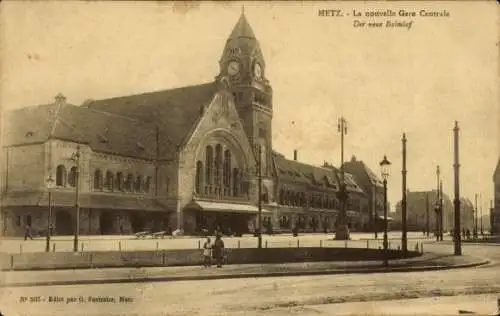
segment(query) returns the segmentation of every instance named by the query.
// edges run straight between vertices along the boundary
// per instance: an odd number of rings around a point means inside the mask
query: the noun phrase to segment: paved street
[[[500,265],[500,246],[465,245],[463,251],[468,254],[483,257],[494,261],[492,265],[475,268],[411,273],[400,273],[267,278],[151,283],[105,284],[74,286],[57,286],[18,288],[3,288],[0,301],[4,314],[11,315],[13,311],[23,312],[29,315],[99,315],[103,313],[126,315],[225,315],[313,315],[358,314],[361,305],[351,305],[357,301],[377,301],[371,305],[365,305],[367,312],[374,311],[400,315],[399,309],[402,305],[391,302],[384,304],[383,300],[433,297],[442,296],[442,303],[427,305],[426,313],[434,315],[445,314],[458,314],[458,309],[477,306],[483,311],[495,305],[495,298],[500,295],[500,276],[498,272]],[[50,296],[60,296],[65,300],[72,297],[76,297],[76,302],[48,303],[19,303],[20,297]],[[453,248],[450,244],[437,244],[430,242],[424,246],[430,251],[451,253]],[[133,302],[112,303],[108,302],[96,302],[96,297],[109,297],[119,301],[119,296],[131,298]],[[416,310],[424,310],[426,300],[407,300],[404,314],[415,301]],[[467,295],[467,298],[454,300],[446,297],[454,295]],[[470,296],[476,294],[493,294],[475,300]],[[83,302],[78,304],[81,295]]]
[[[203,244],[204,238],[198,238],[184,237],[173,239],[167,237],[163,239],[152,239],[150,236],[145,239],[137,239],[132,236],[81,236],[80,240],[79,249],[86,251],[117,251],[150,250],[163,249],[196,249]],[[296,238],[288,235],[263,236],[263,246],[272,247],[297,247],[297,239],[299,242],[299,246],[307,247],[330,246],[345,246],[344,241],[333,241],[333,234],[316,234],[300,235]],[[42,236],[31,240],[25,241],[21,238],[0,239],[0,253],[41,252],[45,251],[45,240]],[[257,246],[257,238],[249,235],[241,237],[227,237],[223,239],[227,248],[253,248]],[[58,236],[53,239],[51,247],[55,244],[55,251],[73,251],[73,240],[71,236]],[[347,247],[367,247],[366,239],[373,239],[375,235],[368,233],[353,233],[351,236],[352,240],[347,242]],[[412,245],[418,241],[426,238],[420,233],[409,233],[409,244]],[[377,248],[382,245],[382,235],[380,232],[377,240],[372,240],[367,244],[371,248]],[[390,232],[388,236],[391,239],[400,240],[401,232]]]

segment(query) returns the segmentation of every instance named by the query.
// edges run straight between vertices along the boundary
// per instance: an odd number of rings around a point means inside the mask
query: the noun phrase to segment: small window
[[[31,226],[32,224],[32,219],[31,215],[27,215],[26,218],[26,222],[27,226]]]
[[[31,137],[35,134],[31,131],[28,131],[25,135],[27,137]]]

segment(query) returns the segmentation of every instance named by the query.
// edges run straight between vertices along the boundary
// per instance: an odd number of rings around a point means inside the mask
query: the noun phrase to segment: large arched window
[[[221,185],[221,175],[223,159],[222,158],[222,146],[218,143],[215,148],[215,154],[214,173],[214,184],[217,186]]]
[[[115,186],[117,190],[122,191],[123,191],[123,187],[124,181],[123,174],[122,172],[118,172],[116,176]]]
[[[97,190],[102,190],[103,186],[103,177],[102,173],[100,169],[96,169],[94,172],[94,189]]]
[[[125,190],[129,192],[132,192],[133,190],[134,178],[133,174],[128,174],[125,183]]]
[[[71,168],[68,177],[68,183],[71,187],[75,187],[76,186],[77,178],[77,167],[75,166]]]
[[[224,153],[224,158],[223,177],[223,184],[225,188],[229,189],[231,180],[231,168],[232,170],[231,163],[231,152],[228,150],[227,149]]]
[[[114,185],[114,175],[111,171],[107,171],[106,173],[105,184],[106,189],[110,191],[113,191]]]
[[[65,166],[63,165],[58,165],[56,169],[56,185],[59,186],[66,186],[66,179],[67,175]]]
[[[206,149],[205,158],[206,156],[205,169],[205,180],[207,184],[207,185],[211,185],[213,183],[212,181],[212,177],[213,157],[213,149],[211,146],[207,146]]]
[[[144,191],[148,193],[150,192],[152,179],[149,175],[146,179],[144,186]]]
[[[203,163],[200,161],[198,161],[196,165],[196,174],[195,185],[195,189],[197,193],[202,193],[202,187],[203,183],[202,179],[203,173]]]
[[[234,168],[232,173],[233,179],[233,196],[239,196],[240,194],[240,188],[239,186],[241,177],[238,168]]]
[[[142,176],[138,175],[136,178],[134,185],[134,188],[135,192],[141,192],[142,188]]]

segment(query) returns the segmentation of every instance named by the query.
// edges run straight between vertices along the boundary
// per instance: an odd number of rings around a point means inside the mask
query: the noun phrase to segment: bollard
[[[23,251],[23,246],[24,245],[20,244],[20,251],[21,255]]]
[[[156,245],[156,250],[158,253],[159,247],[159,243],[157,240]]]
[[[367,239],[366,244],[367,249],[369,249],[369,239],[368,241]]]
[[[240,240],[237,241],[238,248],[240,248]]]
[[[322,248],[323,241],[321,239],[320,242],[320,248]]]
[[[14,263],[14,259],[13,255],[11,255],[10,262],[10,270],[13,270]]]
[[[165,252],[163,252],[162,257],[162,265],[165,265]]]
[[[53,242],[53,252],[55,252],[56,246],[55,242],[54,244]]]
[[[119,251],[120,253],[122,249],[121,242],[122,241],[119,241]]]
[[[299,248],[299,240],[297,238],[297,248]]]
[[[425,253],[424,252],[423,247],[423,242],[420,244],[421,248],[421,254]]]
[[[266,239],[265,244],[265,248],[268,248],[268,242]]]
[[[345,248],[347,248],[347,240],[345,240],[344,245],[345,243]]]
[[[93,252],[92,254],[91,252],[89,257],[91,258],[89,258],[90,262],[90,268],[93,268]]]
[[[84,248],[84,244],[82,241],[81,247],[81,251],[83,254]]]
[[[289,241],[289,247],[291,247],[291,241]]]
[[[198,249],[201,249],[201,242],[202,241],[198,240]]]

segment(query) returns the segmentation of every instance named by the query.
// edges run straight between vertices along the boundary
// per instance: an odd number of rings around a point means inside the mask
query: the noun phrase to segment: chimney
[[[294,153],[294,161],[297,161],[297,158],[298,152],[295,148]]]

